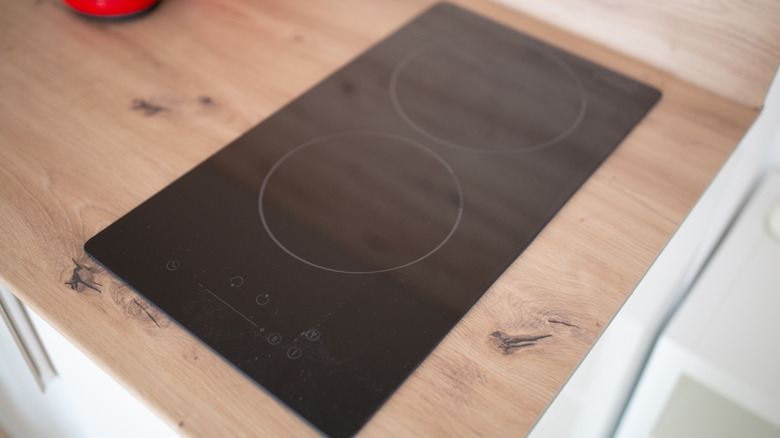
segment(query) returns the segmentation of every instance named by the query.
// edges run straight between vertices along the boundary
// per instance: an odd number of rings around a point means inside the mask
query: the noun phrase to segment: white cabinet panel
[[[4,430],[11,438],[98,438],[173,437],[178,436],[150,411],[48,324],[28,309],[30,316],[42,342],[53,362],[58,375],[49,381],[43,393],[5,324],[0,325],[0,430]]]

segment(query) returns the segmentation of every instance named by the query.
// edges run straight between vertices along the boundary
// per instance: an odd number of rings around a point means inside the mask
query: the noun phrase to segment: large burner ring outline
[[[449,241],[457,229],[461,221],[465,202],[462,188],[454,171],[444,159],[428,147],[402,136],[375,131],[348,131],[323,136],[310,140],[294,148],[283,155],[269,170],[262,183],[258,198],[258,206],[262,224],[267,234],[276,245],[286,253],[297,260],[311,266],[333,272],[348,274],[373,274],[391,271],[408,267],[427,258],[436,252]],[[446,236],[431,249],[415,259],[393,266],[376,269],[364,270],[342,269],[317,263],[301,256],[284,244],[274,232],[267,218],[263,203],[271,178],[288,159],[298,153],[321,142],[349,136],[374,136],[380,138],[395,140],[424,152],[428,156],[432,158],[439,164],[452,180],[453,187],[457,193],[457,214]]]

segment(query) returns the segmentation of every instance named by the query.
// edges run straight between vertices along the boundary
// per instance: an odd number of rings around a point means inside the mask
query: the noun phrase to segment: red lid
[[[105,17],[119,17],[139,13],[155,5],[160,0],[63,0],[70,6],[78,12],[89,15]]]

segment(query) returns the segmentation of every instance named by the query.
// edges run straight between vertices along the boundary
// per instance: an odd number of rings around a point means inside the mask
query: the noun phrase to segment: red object
[[[147,10],[159,2],[159,0],[64,0],[64,2],[78,12],[92,16],[110,18],[122,17],[137,14]]]

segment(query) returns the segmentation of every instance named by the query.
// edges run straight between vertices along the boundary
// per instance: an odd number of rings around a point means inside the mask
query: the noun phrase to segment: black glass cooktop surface
[[[657,90],[451,5],[440,3],[342,68],[88,241],[84,248],[94,258],[207,345],[325,434],[348,437],[359,429],[513,261],[661,96]]]

